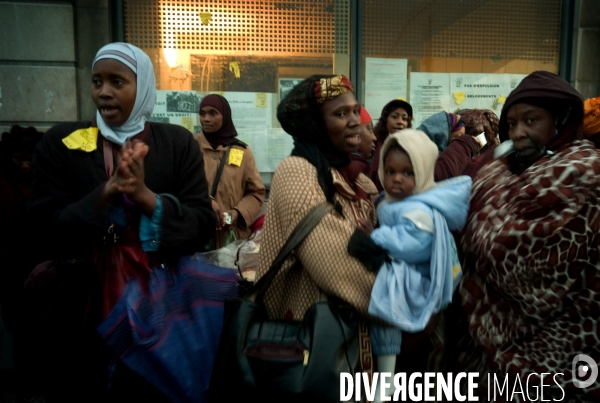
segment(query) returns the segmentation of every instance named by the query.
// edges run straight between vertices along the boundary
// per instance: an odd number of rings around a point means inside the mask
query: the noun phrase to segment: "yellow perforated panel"
[[[125,0],[125,34],[126,40],[144,49],[155,48],[222,52],[301,53],[318,54],[349,53],[350,0],[331,0],[325,1],[311,0],[265,1],[239,0],[173,0],[161,1],[139,0]]]
[[[375,0],[363,2],[363,55],[370,57],[410,58],[433,57],[489,59],[493,62],[514,59],[558,63],[561,20],[561,0]]]

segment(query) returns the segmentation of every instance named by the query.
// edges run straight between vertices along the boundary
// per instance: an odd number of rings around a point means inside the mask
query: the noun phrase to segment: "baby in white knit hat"
[[[465,223],[468,211],[470,192],[472,182],[469,176],[461,176],[437,183],[433,180],[435,164],[438,154],[437,146],[420,130],[406,129],[390,135],[382,147],[378,174],[385,192],[385,199],[378,207],[379,226],[370,235],[372,240],[386,251],[391,259],[380,268],[372,291],[369,313],[389,323],[391,327],[373,324],[371,328],[371,337],[378,364],[378,372],[393,374],[402,339],[402,332],[418,332],[424,330],[432,316],[450,303],[461,274],[455,243],[451,233],[461,228]],[[389,397],[394,388],[382,388],[378,381],[376,401],[383,398],[383,393]]]

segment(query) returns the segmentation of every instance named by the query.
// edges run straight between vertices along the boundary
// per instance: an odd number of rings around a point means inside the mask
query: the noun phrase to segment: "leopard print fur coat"
[[[485,364],[492,371],[523,379],[532,373],[564,373],[556,379],[568,396],[575,395],[600,401],[600,381],[586,389],[576,390],[572,382],[572,360],[576,354],[585,354],[600,362],[600,261],[600,156],[591,142],[578,140],[559,148],[555,154],[545,156],[520,175],[510,172],[507,158],[493,161],[479,173],[473,186],[470,212],[461,242],[466,258],[464,266],[465,277],[459,289],[471,336],[486,354]],[[544,384],[554,383],[550,378]]]

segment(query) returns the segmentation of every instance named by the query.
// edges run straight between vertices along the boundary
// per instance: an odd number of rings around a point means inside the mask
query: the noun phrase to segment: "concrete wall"
[[[0,133],[9,130],[12,125],[32,126],[44,131],[58,122],[92,118],[94,109],[89,92],[92,60],[95,53],[101,46],[110,41],[109,0],[78,0],[71,2],[62,1],[18,2],[0,1],[0,80]]]
[[[91,66],[95,55],[100,48],[106,44],[112,42],[111,33],[109,0],[77,0],[75,3],[75,24],[76,34],[75,38],[76,52],[76,58],[78,62],[77,73],[79,120],[89,120],[95,117],[96,110],[90,95],[91,81]]]
[[[574,85],[584,98],[588,98],[600,96],[600,1],[594,0],[581,0],[577,3],[574,30],[575,37],[574,62]]]

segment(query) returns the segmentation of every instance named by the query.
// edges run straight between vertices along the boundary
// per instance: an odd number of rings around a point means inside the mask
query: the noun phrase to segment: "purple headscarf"
[[[234,143],[237,133],[231,117],[231,109],[229,103],[223,96],[216,94],[210,94],[203,98],[200,105],[200,109],[206,106],[211,106],[217,109],[223,117],[222,125],[220,129],[212,133],[202,132],[214,150],[220,145],[228,146]]]

